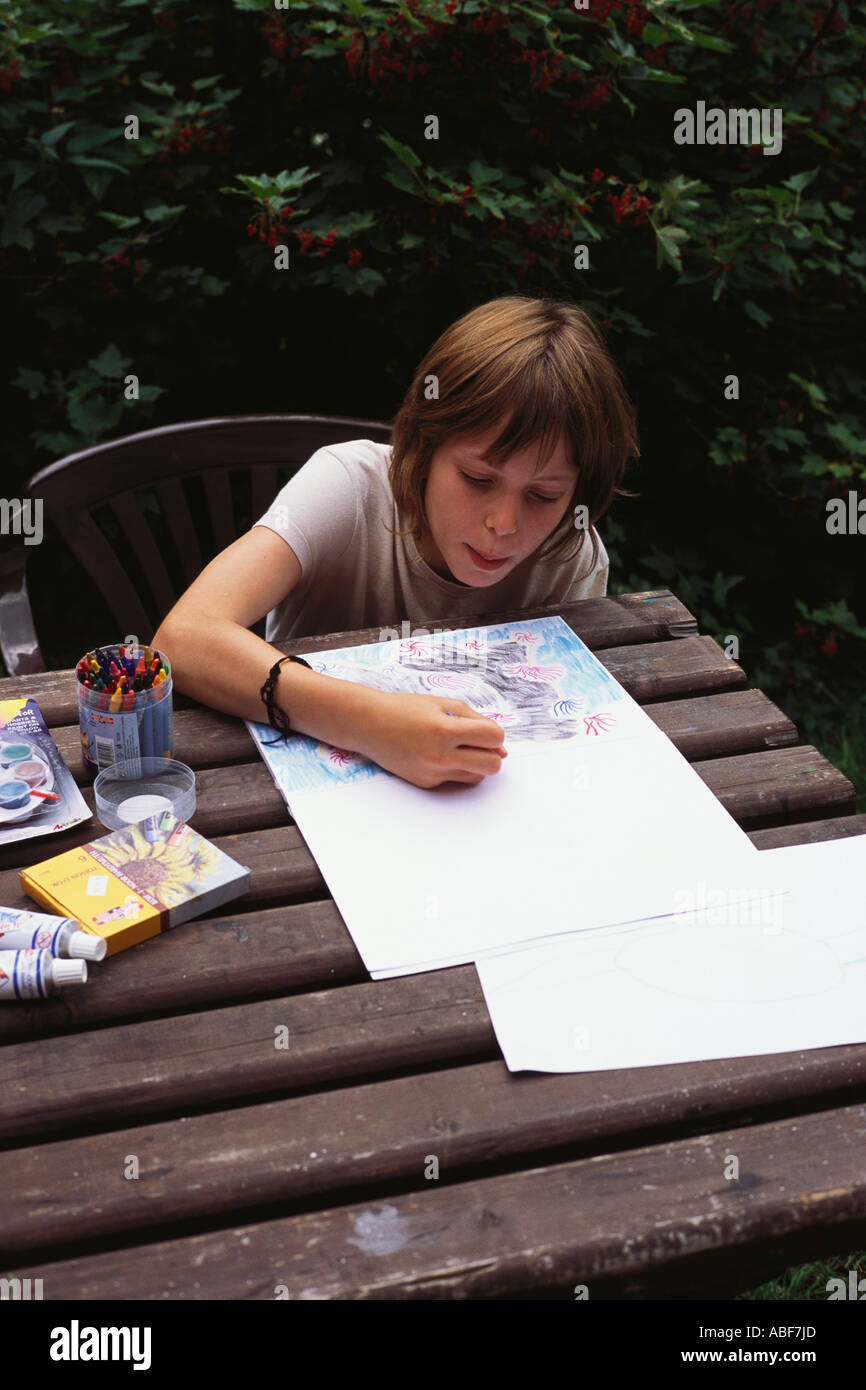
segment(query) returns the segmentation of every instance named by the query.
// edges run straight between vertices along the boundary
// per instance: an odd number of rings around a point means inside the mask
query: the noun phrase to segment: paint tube
[[[104,938],[81,931],[74,920],[51,915],[0,908],[0,950],[36,949],[46,950],[55,957],[101,961],[106,956],[107,944]]]
[[[0,1003],[18,1000],[48,997],[68,985],[85,983],[87,979],[87,963],[83,960],[58,959],[45,950],[25,950],[0,950]]]

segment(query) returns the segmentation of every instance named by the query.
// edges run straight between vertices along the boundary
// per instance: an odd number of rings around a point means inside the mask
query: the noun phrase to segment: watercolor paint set
[[[53,740],[35,700],[27,698],[0,701],[0,844],[62,831],[89,819],[92,814]]]

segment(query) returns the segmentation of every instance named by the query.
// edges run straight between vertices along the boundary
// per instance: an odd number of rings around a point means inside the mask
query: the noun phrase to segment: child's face
[[[535,474],[540,450],[537,442],[498,466],[482,462],[479,455],[497,438],[502,422],[485,435],[455,437],[435,450],[424,494],[428,523],[418,547],[423,559],[441,576],[474,587],[487,587],[500,580],[543,543],[560,521],[568,507],[578,476],[562,440],[542,471]],[[504,557],[503,564],[482,565],[477,551],[484,557]]]

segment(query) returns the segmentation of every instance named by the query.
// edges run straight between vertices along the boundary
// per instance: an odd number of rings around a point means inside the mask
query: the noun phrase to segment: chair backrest
[[[68,456],[35,474],[28,483],[29,496],[43,499],[44,513],[100,590],[123,635],[134,633],[147,641],[177,599],[210,560],[253,524],[267,509],[283,485],[320,446],[361,438],[389,444],[392,428],[386,423],[363,419],[296,415],[248,415],[171,424],[113,440]],[[263,634],[263,618],[253,628]]]

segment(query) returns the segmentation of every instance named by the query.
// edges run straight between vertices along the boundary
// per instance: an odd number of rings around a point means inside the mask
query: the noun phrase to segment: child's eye
[[[471,483],[477,486],[484,486],[491,480],[487,479],[479,479],[460,470],[461,476]],[[561,499],[554,497],[549,497],[539,494],[530,494],[536,500],[552,504]]]

